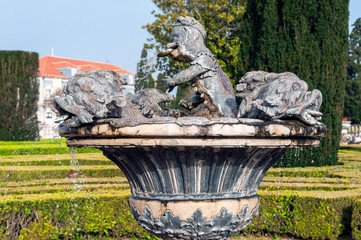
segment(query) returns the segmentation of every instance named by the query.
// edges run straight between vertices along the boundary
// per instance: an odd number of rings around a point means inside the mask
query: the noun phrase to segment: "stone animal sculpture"
[[[127,84],[126,80],[118,74],[110,70],[91,70],[79,72],[74,75],[64,88],[63,95],[54,97],[54,105],[61,115],[55,122],[63,122],[62,125],[66,127],[78,127],[83,124],[90,123],[97,119],[143,116],[150,118],[153,117],[160,117],[169,115],[169,111],[163,111],[158,104],[162,102],[169,102],[174,98],[156,89],[145,89],[133,94],[125,94],[123,85]]]
[[[191,17],[179,17],[172,29],[170,40],[166,50],[160,52],[157,57],[164,57],[169,55],[174,59],[181,62],[185,62],[189,63],[190,67],[180,72],[172,78],[169,77],[163,81],[167,88],[171,90],[176,86],[186,82],[191,82],[192,86],[196,88],[196,94],[189,100],[180,102],[181,106],[189,110],[193,110],[195,116],[218,117],[223,116],[236,117],[237,110],[233,88],[228,76],[223,72],[215,57],[205,45],[206,33],[203,25]]]
[[[239,117],[263,119],[277,119],[296,118],[309,125],[322,124],[317,121],[321,119],[322,114],[319,110],[322,102],[322,95],[320,91],[316,89],[312,91],[308,91],[308,86],[306,82],[298,78],[298,76],[292,73],[288,72],[278,74],[261,71],[252,71],[244,75],[237,86],[237,96],[242,97],[243,99],[239,108]]]
[[[163,117],[168,116],[169,113],[164,111],[158,104],[172,101],[175,99],[171,96],[162,92],[161,90],[157,89],[145,89],[138,91],[130,96],[130,100],[133,105],[137,107],[137,108],[141,113],[144,116],[148,118],[159,117]]]

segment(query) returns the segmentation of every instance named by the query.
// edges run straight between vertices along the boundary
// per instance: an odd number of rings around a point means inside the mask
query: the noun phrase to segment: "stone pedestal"
[[[131,187],[132,195],[129,201],[132,212],[138,223],[153,234],[165,239],[225,239],[239,232],[247,226],[258,212],[259,198],[257,194],[258,187],[267,170],[284,155],[287,148],[318,146],[320,137],[324,136],[325,126],[309,127],[297,121],[277,121],[269,122],[251,119],[219,118],[212,119],[188,117],[186,118],[156,118],[152,119],[138,118],[107,119],[75,129],[61,128],[61,135],[68,138],[66,145],[80,147],[86,146],[98,148],[123,171]]]

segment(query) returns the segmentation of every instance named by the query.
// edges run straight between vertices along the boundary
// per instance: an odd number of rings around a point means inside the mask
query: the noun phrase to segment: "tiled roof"
[[[113,64],[93,62],[89,61],[80,60],[65,58],[49,56],[44,56],[39,59],[39,76],[52,77],[68,78],[56,69],[63,68],[76,68],[80,71],[97,69],[112,70],[120,74],[127,74],[134,75],[134,73],[128,71],[117,66]]]

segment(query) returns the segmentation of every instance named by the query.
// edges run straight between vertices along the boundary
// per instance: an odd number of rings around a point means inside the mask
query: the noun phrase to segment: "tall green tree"
[[[159,73],[157,77],[156,86],[156,88],[160,90],[165,93],[167,91],[166,87],[162,81],[164,78],[165,80],[165,77],[163,73]]]
[[[233,83],[235,83],[236,69],[235,65],[239,62],[237,52],[239,51],[240,37],[239,32],[245,7],[245,0],[156,0],[152,0],[161,12],[152,12],[155,18],[154,22],[142,26],[150,33],[152,37],[146,45],[148,47],[157,51],[164,49],[169,40],[172,27],[177,18],[181,16],[191,16],[204,25],[207,33],[207,38],[206,45],[217,58],[220,65],[230,78]],[[186,66],[176,62],[169,58],[158,58],[157,69],[167,75],[171,76],[178,72]]]
[[[248,71],[257,70],[263,70],[271,72],[283,72],[288,71],[296,73],[299,77],[307,82],[311,90],[317,88],[323,93],[323,103],[321,109],[324,115],[322,122],[327,125],[327,135],[321,142],[319,148],[290,151],[285,156],[277,165],[282,166],[297,166],[316,165],[337,164],[337,154],[339,146],[344,99],[347,61],[348,37],[348,8],[349,0],[299,0],[295,1],[273,0],[249,0],[241,32],[242,36],[239,57],[240,61],[238,66],[239,78]]]
[[[349,36],[349,48],[347,70],[346,92],[345,99],[344,112],[344,116],[346,117],[354,123],[361,124],[361,18],[358,18],[352,26],[354,26]]]
[[[38,127],[36,114],[38,97],[38,84],[36,79],[38,71],[38,62],[39,57],[37,53],[20,51],[0,51],[0,91],[2,95],[2,99],[0,102],[0,140],[13,141],[36,140],[38,139]]]
[[[150,65],[149,65],[147,57],[148,56],[146,47],[143,47],[141,55],[141,59],[139,63],[137,65],[137,70],[135,82],[135,91],[138,91],[147,88],[154,88],[155,84],[155,82],[152,76],[152,74],[154,71]]]

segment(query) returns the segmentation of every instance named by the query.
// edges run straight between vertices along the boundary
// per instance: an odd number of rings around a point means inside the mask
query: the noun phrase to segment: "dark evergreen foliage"
[[[163,73],[159,73],[157,77],[156,88],[161,90],[161,91],[165,93],[167,91],[166,87],[162,81],[165,77]]]
[[[352,32],[350,33],[349,40],[349,52],[347,70],[346,93],[345,97],[344,116],[348,118],[353,124],[361,124],[361,18],[358,18],[352,26],[353,26]]]
[[[349,0],[301,0],[295,1],[273,0],[249,0],[247,6],[242,29],[239,70],[239,78],[248,71],[259,70],[278,73],[288,71],[296,73],[299,77],[307,82],[310,90],[317,88],[323,93],[323,103],[321,109],[324,115],[322,122],[327,125],[328,131],[326,138],[322,140],[319,148],[311,149],[300,149],[288,152],[284,158],[278,162],[277,166],[299,166],[336,164],[341,128],[341,121],[343,109],[347,59],[348,15],[348,6]]]
[[[139,63],[137,65],[137,70],[135,84],[135,91],[137,91],[148,88],[154,88],[155,84],[155,82],[152,76],[153,71],[149,65],[148,64],[147,54],[147,50],[144,46],[141,55],[141,59]]]
[[[37,111],[38,91],[38,84],[36,78],[38,71],[38,62],[39,57],[37,53],[20,51],[0,51],[0,91],[2,95],[2,99],[0,102],[0,140],[14,141],[33,140],[38,139],[38,128],[36,112]]]

